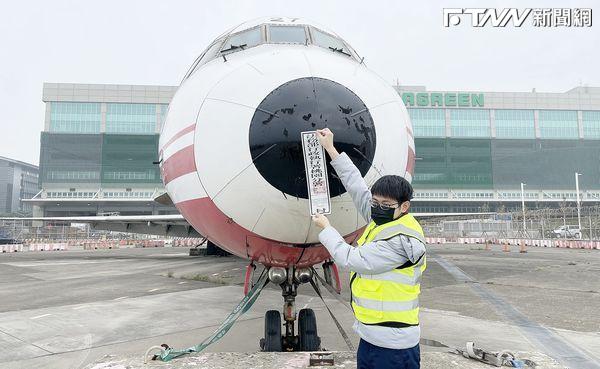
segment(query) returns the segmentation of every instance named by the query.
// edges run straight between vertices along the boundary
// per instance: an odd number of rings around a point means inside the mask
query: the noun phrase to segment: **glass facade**
[[[102,119],[101,112],[101,103],[59,102],[51,102],[50,127],[50,132],[77,133],[99,133],[101,128],[101,123]]]
[[[104,134],[102,142],[102,183],[161,183],[158,165],[152,163],[158,160],[158,135],[149,135],[145,136],[135,135],[124,135]]]
[[[583,111],[582,116],[583,132],[584,138],[589,138],[600,139],[600,111]]]
[[[414,179],[415,188],[492,188],[492,162],[490,145],[491,139],[453,139],[415,138],[416,154],[417,158]]]
[[[83,183],[100,184],[101,159],[102,136],[97,134],[66,134],[42,132],[41,139],[40,162],[40,179],[41,183]]]
[[[168,109],[168,104],[112,103],[106,103],[105,128],[102,128],[102,103],[53,102],[51,101],[49,129],[50,132],[79,134],[108,133],[131,134],[155,134],[160,131]]]
[[[559,190],[574,189],[574,172],[585,173],[580,179],[581,188],[600,188],[600,140],[538,139],[470,139],[446,138],[415,138],[416,154],[417,158],[413,183],[417,190],[430,188],[443,189],[519,189],[521,182],[526,183],[528,190],[554,189]]]
[[[534,110],[515,110],[503,109],[494,111],[495,117],[496,138],[529,139],[535,138],[535,133]]]
[[[81,134],[61,134],[42,132],[40,159],[40,179],[42,183],[83,183],[95,185],[122,183],[149,183],[157,185],[161,183],[158,166],[152,163],[157,160],[158,142],[158,134],[149,135]]]
[[[415,136],[420,137],[445,137],[446,134],[445,129],[445,114],[443,109],[424,109],[408,109],[412,124]]]
[[[157,107],[153,104],[137,104],[115,103],[108,103],[106,114],[106,133],[113,133],[136,134],[155,134],[157,125]]]
[[[576,111],[556,110],[539,110],[539,116],[540,138],[550,138],[557,139],[570,138],[575,139],[579,138],[577,113]]]
[[[160,132],[161,131],[166,119],[166,117],[168,110],[168,105],[166,104],[161,104],[160,107],[160,119],[159,123],[158,132]]]
[[[451,137],[491,137],[489,110],[483,109],[448,109],[450,114]]]

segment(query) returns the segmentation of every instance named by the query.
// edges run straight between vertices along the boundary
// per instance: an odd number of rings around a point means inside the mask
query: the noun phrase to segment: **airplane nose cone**
[[[307,77],[290,81],[276,88],[264,98],[255,111],[249,128],[249,143],[251,155],[255,166],[260,173],[271,185],[284,193],[295,197],[308,198],[304,163],[301,142],[301,132],[312,131],[328,127],[334,134],[334,143],[339,152],[345,152],[359,169],[363,177],[371,166],[376,146],[376,134],[373,120],[363,101],[348,88],[331,80],[313,77]],[[346,191],[329,163],[329,157],[327,156],[330,191],[332,197],[342,194]]]

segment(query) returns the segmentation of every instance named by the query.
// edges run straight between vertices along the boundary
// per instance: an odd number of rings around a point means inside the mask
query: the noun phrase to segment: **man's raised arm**
[[[371,214],[371,193],[366,183],[359,170],[345,153],[339,153],[335,148],[333,142],[333,133],[327,128],[321,130],[317,130],[317,136],[321,144],[330,156],[332,165],[345,188],[350,195],[357,209],[365,220],[370,222]]]

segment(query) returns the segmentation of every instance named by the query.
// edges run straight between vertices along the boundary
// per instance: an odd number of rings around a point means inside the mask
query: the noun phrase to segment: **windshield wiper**
[[[351,54],[347,52],[342,48],[329,47],[329,49],[335,52],[338,52],[343,54],[347,56],[351,56]]]
[[[245,49],[243,48],[247,46],[247,44],[242,44],[238,45],[231,45],[230,48],[222,50],[221,49],[221,53],[222,53],[235,50],[238,49]]]

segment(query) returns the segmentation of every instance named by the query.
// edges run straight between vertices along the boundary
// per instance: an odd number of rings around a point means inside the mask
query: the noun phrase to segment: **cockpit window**
[[[216,58],[224,57],[222,61],[226,62],[226,55],[232,53],[250,48],[267,42],[273,44],[288,44],[315,45],[333,52],[339,53],[350,57],[362,63],[362,60],[356,52],[340,38],[309,25],[303,25],[297,24],[293,25],[273,24],[266,23],[254,27],[234,34],[226,34],[221,36],[208,47],[200,57],[196,59],[183,79],[184,81],[203,65]]]
[[[258,45],[262,42],[262,33],[260,27],[255,27],[255,28],[244,31],[230,36],[228,40],[224,44],[221,50],[222,53],[238,51]]]
[[[305,28],[302,26],[292,26],[270,25],[269,27],[270,43],[286,43],[303,44],[307,43],[307,36],[305,32]]]
[[[184,79],[184,80],[188,78],[201,66],[205,64],[214,58],[218,52],[223,42],[223,39],[218,39],[211,44],[201,55],[200,57],[196,59],[196,60],[192,66],[189,70]]]
[[[350,51],[346,47],[342,40],[331,35],[314,28],[312,28],[313,43],[318,46],[325,48],[351,56]]]
[[[217,53],[223,41],[222,39],[221,39],[212,44],[206,51],[202,57],[201,63],[199,64],[203,64],[212,59]]]

